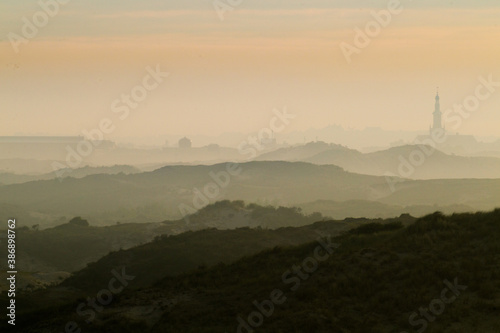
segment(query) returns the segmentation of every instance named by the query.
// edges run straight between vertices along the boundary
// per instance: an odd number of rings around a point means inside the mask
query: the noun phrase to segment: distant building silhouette
[[[439,150],[449,153],[466,153],[479,150],[481,145],[472,135],[460,135],[459,133],[453,134],[447,132],[442,122],[442,113],[440,107],[440,97],[438,91],[435,97],[435,106],[433,114],[433,123],[430,127],[429,131],[429,135],[421,135],[416,138],[414,142],[418,144],[428,142],[434,142],[433,135],[434,133],[438,137],[445,135],[445,141],[441,143],[435,143]]]
[[[192,147],[192,143],[191,140],[186,137],[184,137],[180,139],[178,143],[179,148],[186,149],[186,148],[190,148]]]
[[[438,91],[435,98],[435,108],[433,114],[433,124],[431,128],[431,135],[433,130],[443,130],[444,128],[442,125],[442,113],[440,109],[440,102],[439,91]]]

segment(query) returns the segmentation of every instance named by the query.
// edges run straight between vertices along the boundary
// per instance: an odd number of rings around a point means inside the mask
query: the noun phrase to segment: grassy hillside
[[[84,268],[88,263],[96,261],[110,252],[129,248],[150,242],[159,235],[173,235],[192,230],[201,230],[210,228],[225,229],[234,229],[244,227],[273,229],[289,226],[304,226],[323,219],[321,214],[303,215],[298,208],[272,207],[266,207],[253,204],[246,205],[241,201],[222,201],[205,207],[194,214],[187,220],[166,221],[159,223],[130,223],[104,227],[94,226],[84,226],[65,222],[57,227],[40,230],[26,227],[18,228],[17,233],[18,249],[17,262],[19,269],[25,272],[73,272]],[[6,247],[1,247],[0,252],[7,257]],[[6,262],[0,262],[0,268],[6,268]],[[0,235],[7,233],[0,231]]]
[[[313,240],[318,237],[317,231],[337,235],[356,227],[371,222],[368,220],[360,219],[352,221],[327,221],[297,228],[282,228],[274,230],[242,228],[234,230],[220,230],[212,229],[193,232],[189,232],[174,236],[165,236],[157,237],[153,242],[129,249],[112,252],[96,262],[77,272],[57,287],[26,294],[30,304],[25,304],[24,310],[39,306],[44,307],[47,299],[53,299],[54,304],[69,302],[73,299],[98,292],[102,287],[108,283],[113,269],[119,270],[123,267],[127,267],[127,272],[133,272],[136,277],[130,284],[130,288],[146,287],[166,276],[172,276],[188,272],[201,266],[205,267],[216,264],[232,262],[244,256],[252,255],[260,251],[278,246],[288,246],[301,244]],[[377,220],[385,224],[400,220],[406,224],[415,220],[411,216],[406,216],[399,219]]]
[[[171,228],[161,223],[125,224],[106,227],[80,226],[67,223],[56,227],[40,231],[27,228],[21,228],[17,230],[18,253],[17,258],[19,269],[25,271],[40,271],[45,272],[62,271],[71,272],[84,268],[87,263],[97,260],[111,251],[136,246],[140,244],[150,242],[157,235],[169,233]],[[5,263],[1,263],[0,267],[4,267]],[[2,253],[6,250],[2,247]]]
[[[233,263],[199,267],[195,271],[165,278],[150,286],[139,289],[128,288],[97,316],[90,326],[75,311],[79,302],[58,308],[57,313],[50,309],[24,316],[23,332],[39,332],[60,330],[68,320],[74,320],[84,331],[103,332],[237,332],[240,318],[246,321],[262,302],[273,298],[277,303],[269,316],[264,315],[255,332],[387,332],[391,333],[412,332],[423,328],[430,333],[474,332],[493,333],[499,330],[498,310],[500,305],[500,209],[490,213],[444,215],[437,213],[425,217],[406,227],[402,223],[380,224],[376,223],[366,224],[332,240],[331,253],[320,251],[321,261],[312,269],[307,258],[314,257],[320,243],[316,241],[296,246],[280,246],[241,259]],[[152,260],[148,273],[163,266],[156,260]],[[328,222],[321,222],[323,235],[327,234]],[[127,272],[132,274],[133,260],[127,264]],[[235,240],[227,247],[236,249],[240,245]],[[66,287],[76,286],[84,281],[79,279]],[[249,229],[228,232],[250,233]],[[324,236],[322,240],[328,244],[328,237]],[[198,243],[191,243],[190,247],[197,247]],[[427,318],[419,311],[427,311]],[[266,313],[266,307],[258,311]],[[444,308],[435,307],[442,303]],[[221,238],[222,243],[229,238]],[[447,300],[440,303],[437,299]]]
[[[304,213],[320,212],[325,215],[334,219],[343,219],[347,217],[360,218],[360,217],[371,218],[387,218],[397,216],[404,212],[417,217],[423,216],[438,210],[447,214],[458,212],[469,212],[473,210],[470,206],[459,204],[438,206],[436,205],[410,205],[406,206],[398,205],[386,204],[376,201],[357,200],[338,202],[327,200],[319,200],[312,202],[304,203],[296,205],[302,209]]]
[[[336,235],[368,222],[361,218],[360,220],[348,222],[340,221],[319,222],[312,225],[296,228],[282,228],[275,230],[242,228],[234,230],[224,230],[210,229],[194,232],[190,231],[176,236],[166,235],[157,237],[153,242],[124,250],[114,251],[96,262],[88,264],[85,269],[75,272],[73,276],[62,283],[61,287],[72,287],[84,290],[92,290],[92,288],[104,283],[109,279],[109,273],[113,268],[125,266],[131,271],[140,273],[130,285],[140,287],[144,287],[164,277],[183,273],[201,266],[213,265],[222,262],[230,262],[238,259],[246,255],[252,255],[264,249],[276,246],[283,246],[296,245],[313,240],[317,237],[317,230],[323,231],[325,230]],[[405,221],[412,221],[414,218],[408,217]],[[388,223],[394,221],[390,219],[383,222]]]

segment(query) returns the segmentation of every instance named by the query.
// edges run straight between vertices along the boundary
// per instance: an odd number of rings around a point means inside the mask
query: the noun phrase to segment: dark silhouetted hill
[[[264,316],[257,332],[408,332],[425,327],[425,332],[497,332],[500,276],[499,258],[500,210],[492,212],[446,216],[440,213],[434,213],[406,226],[398,221],[382,224],[372,221],[328,241],[328,222],[320,223],[324,242],[336,244],[327,258],[305,271],[305,259],[313,257],[320,243],[316,241],[297,245],[290,244],[271,248],[231,263],[208,263],[188,273],[166,277],[147,287],[127,289],[100,313],[90,326],[74,311],[83,298],[68,305],[24,315],[19,328],[28,333],[60,330],[68,320],[75,320],[83,331],[108,332],[111,326],[115,332],[237,332],[239,317],[246,321],[263,301],[270,299],[273,291],[280,290],[285,301],[275,305],[272,314]],[[184,245],[187,251],[202,253],[209,239],[216,240],[220,247],[210,250],[212,254],[223,255],[217,250],[246,248],[246,241],[257,230],[241,229],[232,231],[208,231],[183,235],[148,245],[158,247],[155,258],[149,258],[142,252],[147,246],[132,249],[136,254],[111,255],[99,262],[101,266],[90,267],[85,270],[95,270],[96,289],[107,285],[106,270],[102,265],[108,261],[117,267],[125,266],[128,273],[144,281],[140,276],[164,268],[161,254],[169,255],[162,243],[182,244],[186,237],[197,236]],[[67,280],[66,290],[91,283],[90,279],[77,274],[74,279]],[[430,307],[440,313],[427,318],[419,311]],[[434,300],[441,299],[445,294],[447,303],[438,309]],[[36,294],[29,299],[33,302],[38,298]],[[135,266],[139,261],[143,267]]]

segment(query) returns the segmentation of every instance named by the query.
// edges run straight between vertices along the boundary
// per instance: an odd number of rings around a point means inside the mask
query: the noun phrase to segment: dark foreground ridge
[[[114,297],[113,302],[81,317],[76,310],[83,298],[62,306],[20,315],[16,329],[23,332],[64,332],[65,323],[74,321],[83,332],[328,332],[448,332],[499,332],[500,280],[500,209],[488,213],[443,215],[439,212],[429,215],[406,227],[398,221],[383,224],[368,223],[337,237],[329,237],[324,227],[319,240],[295,246],[275,247],[230,263],[199,267],[193,271],[163,278],[147,286],[125,289]],[[152,259],[149,268],[151,272],[155,270],[155,263]],[[138,272],[133,272],[124,267],[128,274],[139,276]],[[67,290],[79,287],[68,282]],[[141,274],[147,274],[145,265]],[[115,268],[120,272],[119,262]],[[185,244],[193,248],[196,244]]]

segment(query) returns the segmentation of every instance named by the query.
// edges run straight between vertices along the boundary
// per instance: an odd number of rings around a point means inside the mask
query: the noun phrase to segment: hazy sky
[[[211,0],[106,0],[70,0],[28,43],[19,45],[19,53],[15,52],[9,40],[10,32],[22,36],[24,16],[30,21],[41,8],[35,0],[3,0],[0,7],[0,135],[28,134],[77,135],[83,130],[96,127],[102,118],[110,118],[117,127],[110,137],[174,134],[217,134],[237,131],[248,132],[269,126],[273,108],[285,107],[298,117],[285,130],[290,131],[336,124],[354,128],[375,127],[410,130],[427,129],[431,123],[436,86],[439,86],[443,110],[474,93],[479,77],[491,75],[500,82],[500,3],[496,0],[471,1],[401,0],[404,9],[358,54],[354,54],[349,65],[339,47],[342,42],[353,44],[356,27],[362,28],[373,19],[370,12],[386,9],[390,1],[320,0],[243,0],[221,20]],[[112,110],[113,102],[142,82],[148,66],[154,68],[158,65],[171,75],[122,121]],[[480,109],[463,122],[458,132],[487,135],[498,135],[500,104],[500,87],[494,95],[482,103]]]

